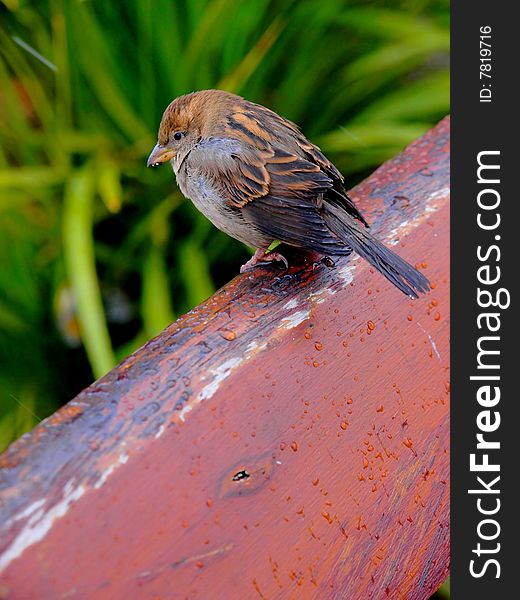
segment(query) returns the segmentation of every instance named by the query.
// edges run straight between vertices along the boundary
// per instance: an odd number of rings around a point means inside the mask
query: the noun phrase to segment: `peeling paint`
[[[23,511],[13,517],[13,519],[6,525],[9,526],[13,522],[29,517],[30,515],[45,504],[45,499],[41,499],[34,502],[30,505]]]
[[[450,196],[450,188],[448,187],[444,187],[431,193],[427,198],[427,206],[429,206],[429,202],[438,198],[443,198],[443,199]]]
[[[51,528],[55,520],[65,515],[68,511],[71,505],[79,499],[87,489],[82,485],[74,487],[73,481],[69,481],[63,488],[63,499],[45,512],[43,508],[39,508],[29,519],[21,531],[5,551],[0,556],[0,572],[6,569],[11,562],[19,557],[29,547],[35,543],[43,539]]]
[[[286,329],[291,329],[298,326],[304,321],[309,318],[310,314],[310,309],[298,311],[292,314],[287,317],[284,317],[281,321],[281,325]]]
[[[333,295],[337,292],[329,287],[325,287],[317,293],[310,294],[308,298],[309,302],[313,305],[317,305],[323,303],[328,297]]]
[[[95,489],[99,489],[104,485],[108,478],[121,464],[125,464],[129,458],[127,454],[123,454],[119,456],[117,461],[105,469],[98,480],[93,486]]]
[[[357,266],[350,264],[337,269],[337,273],[342,281],[344,287],[352,282],[354,278],[354,273]]]
[[[284,304],[283,309],[284,310],[291,310],[298,307],[299,303],[297,298],[293,298]]]
[[[202,389],[198,396],[198,401],[202,401],[206,399],[211,398],[220,386],[220,385],[242,362],[244,358],[238,357],[233,357],[222,364],[210,372],[213,376],[213,381]]]
[[[165,425],[161,425],[158,430],[154,437],[155,439],[159,439],[162,435],[166,429]]]

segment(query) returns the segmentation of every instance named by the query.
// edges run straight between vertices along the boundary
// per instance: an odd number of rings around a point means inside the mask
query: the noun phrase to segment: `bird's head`
[[[169,161],[175,166],[180,164],[184,158],[202,138],[211,136],[223,122],[229,106],[240,99],[232,94],[217,90],[206,90],[185,95],[177,98],[166,108],[162,117],[158,134],[158,141],[147,160],[147,166],[154,167]]]

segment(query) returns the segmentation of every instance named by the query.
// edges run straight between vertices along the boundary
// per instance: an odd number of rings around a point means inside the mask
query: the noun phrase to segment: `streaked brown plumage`
[[[374,266],[402,291],[412,297],[429,289],[429,283],[425,277],[375,238],[364,228],[368,225],[346,192],[343,176],[315,145],[308,141],[295,124],[264,107],[232,94],[217,90],[205,90],[177,98],[166,108],[159,128],[158,141],[147,162],[152,167],[170,160],[182,192],[220,229],[239,240],[258,249],[256,255],[240,270],[246,270],[263,261],[282,260],[287,265],[285,258],[277,252],[265,253],[274,240],[329,256],[349,254],[353,249]]]

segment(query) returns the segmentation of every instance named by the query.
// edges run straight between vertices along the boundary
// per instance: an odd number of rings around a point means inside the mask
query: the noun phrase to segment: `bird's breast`
[[[241,210],[229,206],[227,199],[222,196],[220,191],[210,179],[190,164],[190,161],[186,161],[176,175],[179,187],[184,196],[191,200],[197,209],[220,230],[234,238],[246,244],[256,248],[271,244],[271,240],[267,240],[263,234],[249,224],[245,222]]]

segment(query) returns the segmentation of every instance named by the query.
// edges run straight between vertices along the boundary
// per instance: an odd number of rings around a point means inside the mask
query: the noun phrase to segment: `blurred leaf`
[[[363,33],[368,36],[374,36],[396,40],[403,40],[403,38],[434,37],[444,43],[448,43],[448,36],[446,28],[438,25],[428,16],[419,16],[397,10],[390,10],[372,6],[363,8],[349,8],[339,20],[358,34]]]
[[[122,199],[122,192],[120,178],[120,172],[117,166],[108,161],[103,163],[99,166],[98,177],[97,181],[98,185],[98,190],[101,198],[108,210],[114,214],[120,211]]]
[[[147,336],[151,337],[157,334],[174,320],[174,316],[170,291],[168,271],[165,253],[170,231],[167,220],[164,219],[164,211],[169,209],[169,205],[162,203],[162,210],[154,210],[149,221],[151,244],[143,264],[142,275],[142,313],[144,330]]]
[[[220,89],[235,92],[239,92],[242,87],[253,73],[274,43],[283,29],[283,25],[280,19],[275,19],[256,44],[244,57],[234,70],[224,77],[216,87]]]
[[[92,218],[94,195],[94,177],[91,169],[85,168],[71,177],[68,183],[65,195],[63,215],[63,247],[67,273],[72,287],[77,307],[82,339],[95,377],[99,378],[116,365],[105,319],[96,270],[94,254],[94,241],[92,235]]]
[[[372,103],[363,111],[359,112],[353,122],[361,122],[372,123],[378,121],[384,121],[389,122],[402,120],[406,122],[415,119],[421,120],[437,113],[443,115],[446,109],[446,99],[449,95],[449,74],[444,71],[410,83],[403,88],[390,92]]]
[[[159,333],[167,326],[174,321],[174,316],[168,283],[169,280],[167,270],[166,262],[162,253],[159,247],[152,245],[150,249],[143,265],[142,284],[142,307],[143,325],[147,338],[151,338]]]
[[[190,239],[186,239],[180,246],[179,251],[180,276],[184,284],[185,288],[188,306],[194,306],[206,299],[213,293],[214,287],[208,267],[207,256],[201,249],[199,245]]]
[[[393,148],[402,148],[429,129],[429,123],[399,123],[390,121],[390,122],[365,123],[361,124],[352,123],[320,138],[320,142],[324,149],[335,152],[359,151],[363,153],[364,149],[373,150],[378,147],[389,146]]]
[[[26,386],[24,393],[18,398],[11,395],[10,398],[14,403],[14,409],[2,416],[0,412],[0,449],[4,448],[18,437],[30,430],[43,418],[35,413],[36,395],[34,392],[29,392]]]
[[[0,329],[5,329],[18,332],[23,332],[27,329],[27,325],[23,318],[16,314],[9,306],[5,304],[0,299]]]
[[[46,187],[63,182],[65,173],[48,169],[44,167],[20,167],[18,168],[9,168],[0,172],[0,188],[7,188],[11,187],[18,188],[22,188],[26,190],[33,188],[37,189],[42,187]]]

